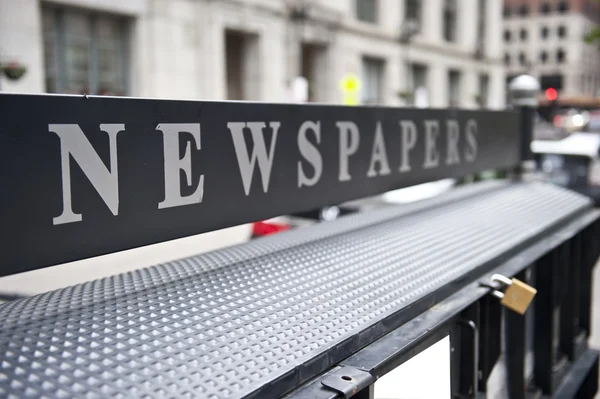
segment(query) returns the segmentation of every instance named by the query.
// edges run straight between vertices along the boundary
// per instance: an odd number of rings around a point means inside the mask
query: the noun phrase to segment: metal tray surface
[[[455,280],[566,219],[590,207],[590,200],[564,189],[541,183],[492,183],[458,190],[424,205],[395,206],[265,238],[253,242],[0,305],[0,397],[95,398],[114,397],[237,398],[258,392],[261,388],[286,379],[293,385],[310,377],[350,354],[343,344],[364,331]],[[259,397],[269,397],[264,390]]]

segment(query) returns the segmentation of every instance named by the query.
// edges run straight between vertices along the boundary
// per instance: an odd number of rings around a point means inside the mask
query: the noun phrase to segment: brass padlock
[[[505,291],[493,290],[492,294],[501,300],[501,304],[518,313],[524,315],[536,294],[537,294],[537,290],[525,283],[515,278],[511,279],[499,274],[494,274],[491,279],[493,283],[500,284],[507,287]]]

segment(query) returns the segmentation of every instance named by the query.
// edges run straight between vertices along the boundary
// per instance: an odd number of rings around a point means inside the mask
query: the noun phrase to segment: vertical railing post
[[[367,387],[363,389],[355,395],[351,397],[353,398],[351,399],[373,399],[375,398],[374,389],[374,384],[372,384]]]
[[[493,369],[499,358],[501,351],[501,344],[502,306],[498,299],[489,294],[480,299],[479,358],[479,382],[478,384],[479,392],[487,392],[487,382],[491,374]]]
[[[524,316],[504,307],[504,324],[505,356],[506,372],[508,397],[512,399],[524,399],[526,394],[525,367],[526,341],[526,320]],[[519,280],[527,282],[525,269],[515,276]]]
[[[451,374],[451,398],[473,398],[477,395],[479,378],[479,326],[480,322],[479,317],[480,311],[479,306],[479,302],[476,302],[462,312],[459,320],[450,332],[450,346],[451,354],[450,358]]]
[[[553,381],[552,376],[554,360],[553,337],[554,325],[553,325],[555,305],[557,277],[556,275],[557,269],[556,249],[546,255],[536,262],[535,267],[536,268],[534,285],[537,290],[537,294],[533,304],[535,306],[534,321],[534,332],[535,336],[534,345],[534,379],[535,385],[541,389],[544,395],[551,395],[553,390]]]
[[[593,261],[590,247],[591,241],[591,230],[589,227],[580,233],[582,242],[581,249],[581,282],[579,298],[580,299],[579,314],[579,325],[582,330],[585,331],[586,337],[589,337],[591,328],[591,309],[593,278]]]
[[[569,240],[562,245],[562,254],[560,264],[561,277],[560,320],[560,339],[559,343],[560,351],[566,356],[569,361],[575,360],[575,338],[576,334],[575,327],[575,323],[578,305],[578,289],[579,267],[572,246],[575,240]]]
[[[591,320],[592,316],[593,273],[599,250],[599,241],[598,234],[600,234],[600,222],[596,222],[579,233],[581,242],[580,246],[581,250],[580,260],[581,270],[580,274],[579,299],[579,307],[578,311],[579,317],[579,327],[585,334],[586,338],[590,337],[592,324]]]

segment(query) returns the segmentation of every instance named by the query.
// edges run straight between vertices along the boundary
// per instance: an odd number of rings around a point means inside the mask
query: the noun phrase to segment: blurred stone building
[[[505,49],[505,63],[507,67],[507,79],[522,73],[528,73],[540,78],[543,90],[551,87],[557,90],[560,97],[574,103],[583,102],[594,97],[600,97],[600,46],[596,44],[585,44],[584,37],[595,26],[600,24],[600,2],[592,0],[504,0],[504,28],[503,37]]]
[[[166,98],[225,99],[279,102],[290,101],[292,83],[298,75],[308,79],[308,100],[338,104],[342,100],[340,80],[352,73],[360,78],[360,98],[362,103],[392,105],[411,104],[415,101],[414,88],[420,88],[419,106],[445,107],[449,106],[502,108],[505,98],[502,32],[502,0],[17,0],[0,0],[0,60],[22,62],[29,70],[19,81],[0,80],[1,89],[6,91],[108,94]]]

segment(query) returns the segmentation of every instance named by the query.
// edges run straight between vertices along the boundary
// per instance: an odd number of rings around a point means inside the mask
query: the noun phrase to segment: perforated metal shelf
[[[407,306],[458,279],[556,224],[590,207],[590,202],[577,194],[552,186],[536,183],[495,183],[476,188],[470,187],[431,202],[432,206],[414,205],[384,209],[265,238],[242,245],[8,303],[0,307],[0,397],[95,398],[116,397],[237,398],[252,394],[264,398],[310,377],[367,343],[363,331],[372,330],[388,316],[402,312]]]

